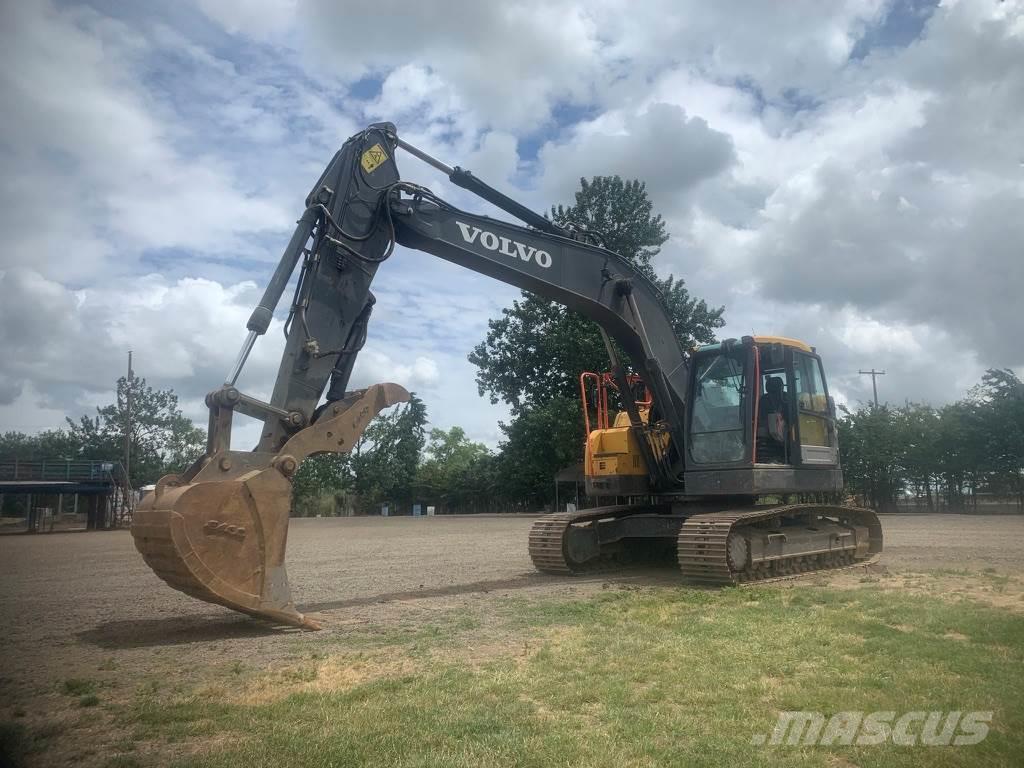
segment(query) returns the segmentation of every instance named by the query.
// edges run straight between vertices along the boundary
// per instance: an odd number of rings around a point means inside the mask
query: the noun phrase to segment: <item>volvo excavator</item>
[[[723,585],[786,578],[799,573],[867,564],[882,550],[882,529],[874,512],[836,503],[842,488],[835,417],[819,355],[804,342],[780,337],[752,336],[684,350],[658,288],[629,261],[601,246],[600,233],[561,227],[482,182],[468,170],[450,167],[401,139],[392,123],[378,123],[347,140],[306,197],[305,210],[262,297],[247,323],[248,334],[224,384],[209,394],[208,444],[205,454],[182,474],[163,477],[136,510],[131,529],[135,545],[151,568],[170,586],[194,597],[285,625],[317,629],[318,623],[295,608],[287,578],[285,555],[293,478],[303,459],[322,452],[349,452],[375,414],[410,397],[404,388],[391,382],[350,391],[352,368],[365,341],[375,300],[370,288],[376,272],[397,244],[432,255],[560,303],[592,320],[601,330],[609,360],[609,373],[581,373],[581,392],[587,425],[584,459],[586,492],[602,506],[539,516],[528,536],[532,563],[544,573],[571,574],[614,563],[639,550],[671,549],[685,578],[702,584]],[[285,325],[286,344],[269,403],[241,392],[235,384],[255,343],[270,327],[278,304],[298,270]],[[440,170],[449,180],[523,222],[523,226],[456,208],[426,187],[400,179],[396,161],[399,149]],[[251,452],[231,449],[231,425],[236,412],[263,422],[259,443]]]

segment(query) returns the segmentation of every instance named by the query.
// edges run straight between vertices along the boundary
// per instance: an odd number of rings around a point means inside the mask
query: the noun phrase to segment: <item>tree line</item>
[[[840,450],[846,488],[864,504],[883,511],[895,510],[900,502],[912,501],[917,507],[929,510],[944,508],[959,510],[978,507],[980,498],[1013,499],[1018,510],[1024,510],[1024,385],[1011,370],[991,368],[965,398],[940,408],[910,402],[901,407],[864,405],[853,411],[847,409],[839,423]]]
[[[28,461],[93,460],[115,463],[124,461],[125,435],[128,418],[129,398],[131,402],[130,473],[129,478],[134,488],[156,482],[162,475],[184,470],[205,451],[206,431],[198,428],[181,412],[177,395],[171,390],[153,389],[142,377],[122,377],[117,381],[116,402],[97,408],[94,416],[83,415],[77,421],[66,417],[66,428],[41,431],[34,435],[13,431],[0,434],[0,459]]]
[[[434,506],[438,514],[510,511],[520,506],[502,492],[499,455],[483,444],[470,440],[461,427],[426,429],[427,413],[423,401],[413,394],[411,401],[377,416],[348,454],[324,454],[306,459],[294,478],[293,516],[376,513],[386,503],[393,513],[408,514],[413,504]]]

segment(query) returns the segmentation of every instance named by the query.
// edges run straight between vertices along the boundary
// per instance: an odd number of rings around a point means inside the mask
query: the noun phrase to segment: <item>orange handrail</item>
[[[586,434],[590,435],[589,400],[587,394],[587,380],[593,378],[597,387],[597,400],[596,409],[597,429],[608,429],[608,404],[606,384],[603,376],[593,372],[583,372],[580,376],[581,395]]]
[[[588,371],[580,374],[580,387],[586,434],[590,435],[591,427],[589,412],[590,401],[588,397],[587,386],[588,380],[593,379],[597,389],[596,408],[596,428],[600,430],[610,428],[608,397],[608,389],[612,388],[619,392],[619,388],[611,373],[605,372],[600,374]],[[645,398],[636,401],[636,406],[649,408],[652,404],[653,398],[649,389],[645,386]],[[630,374],[627,378],[627,384],[632,385],[643,381],[638,375]]]

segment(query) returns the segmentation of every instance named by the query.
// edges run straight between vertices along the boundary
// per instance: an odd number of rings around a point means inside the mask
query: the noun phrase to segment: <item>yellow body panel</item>
[[[612,428],[592,431],[587,437],[584,467],[587,475],[593,477],[617,475],[647,476],[648,469],[635,434],[630,425],[628,414],[620,411],[614,418]],[[639,408],[641,420],[646,423],[649,416],[649,409]],[[663,439],[667,451],[668,439],[667,433]]]
[[[647,470],[634,435],[630,429],[627,427],[593,431],[588,438],[587,450],[586,473],[591,476],[624,475],[647,475]]]

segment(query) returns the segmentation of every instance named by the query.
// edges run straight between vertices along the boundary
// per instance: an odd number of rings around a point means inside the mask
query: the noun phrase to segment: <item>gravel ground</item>
[[[97,677],[97,669],[117,669],[107,676],[130,680],[164,671],[185,683],[202,679],[205,670],[240,659],[267,664],[294,654],[296,646],[315,638],[343,645],[345,631],[395,624],[408,627],[463,607],[482,611],[502,596],[586,594],[616,584],[678,583],[678,577],[668,569],[576,578],[548,577],[535,572],[527,556],[526,541],[532,516],[478,516],[451,518],[369,518],[293,520],[287,557],[296,605],[324,622],[325,631],[315,634],[274,629],[223,608],[196,601],[170,589],[146,568],[125,531],[0,537],[0,702],[6,687],[10,703],[51,695],[58,682],[71,677]],[[882,564],[892,573],[943,569],[980,571],[990,568],[1018,579],[1024,572],[1024,516],[892,515],[882,519],[886,541]]]

